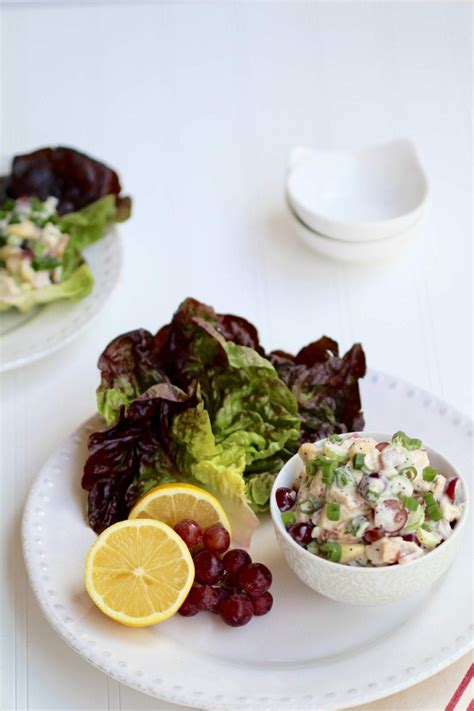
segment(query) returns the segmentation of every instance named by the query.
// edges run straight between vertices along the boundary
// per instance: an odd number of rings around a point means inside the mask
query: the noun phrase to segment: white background
[[[1,129],[3,168],[9,155],[45,145],[67,144],[83,149],[117,167],[135,204],[133,219],[122,228],[125,257],[124,275],[113,299],[85,336],[45,361],[0,377],[2,545],[2,709],[171,709],[108,679],[71,652],[42,619],[26,581],[19,543],[19,521],[28,485],[51,450],[95,408],[96,359],[107,342],[120,332],[140,326],[155,330],[168,320],[182,298],[190,294],[222,310],[242,314],[258,325],[264,346],[295,349],[325,333],[337,339],[345,350],[357,339],[364,344],[369,364],[428,388],[462,411],[471,412],[472,304],[471,120],[472,116],[472,6],[462,3],[270,3],[131,3],[96,6],[4,6],[1,12]],[[317,257],[294,239],[282,194],[287,151],[296,143],[328,148],[358,147],[406,135],[416,142],[431,185],[431,208],[420,237],[396,262],[368,268],[341,266]]]

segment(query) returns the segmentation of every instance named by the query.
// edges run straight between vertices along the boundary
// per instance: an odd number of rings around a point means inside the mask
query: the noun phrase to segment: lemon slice
[[[102,532],[87,554],[85,569],[85,582],[87,591],[94,602],[107,616],[127,626],[142,627],[156,624],[169,618],[180,608],[194,582],[194,565],[186,544],[170,527],[159,521],[142,519],[122,521],[111,526]]]
[[[195,521],[204,529],[215,524],[220,524],[231,533],[231,526],[226,514],[218,500],[205,490],[190,484],[165,484],[152,489],[134,505],[129,515],[129,519],[138,519],[145,518],[159,520],[173,527],[183,519],[191,519]]]

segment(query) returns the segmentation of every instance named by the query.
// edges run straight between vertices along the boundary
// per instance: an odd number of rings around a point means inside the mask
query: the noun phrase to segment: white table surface
[[[462,411],[470,412],[472,348],[471,83],[472,6],[462,3],[154,3],[129,3],[112,5],[6,4],[1,11],[2,86],[2,157],[25,151],[46,144],[71,144],[116,165],[135,201],[134,218],[122,228],[125,262],[122,280],[111,302],[83,337],[48,359],[0,378],[2,543],[1,612],[1,709],[124,710],[177,709],[119,685],[82,661],[51,630],[38,609],[27,582],[19,544],[20,516],[28,488],[42,462],[63,438],[95,409],[96,358],[107,342],[118,333],[141,325],[153,330],[168,320],[181,299],[190,294],[224,311],[245,315],[258,325],[265,346],[295,349],[324,333],[336,338],[344,349],[359,339],[365,346],[369,364],[409,380],[441,396]],[[416,141],[431,184],[431,209],[420,238],[394,263],[368,268],[341,266],[319,258],[295,240],[283,203],[282,187],[288,150],[297,143],[329,148],[355,147],[407,135]]]

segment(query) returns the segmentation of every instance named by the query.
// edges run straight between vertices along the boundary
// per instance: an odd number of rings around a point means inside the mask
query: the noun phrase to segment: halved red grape
[[[273,598],[270,592],[267,591],[263,594],[257,597],[252,597],[251,601],[253,609],[253,614],[256,616],[262,616],[268,613],[272,609],[273,603]]]
[[[413,533],[409,533],[411,534],[406,534],[402,536],[402,537],[404,541],[416,543],[417,545],[421,546],[421,544],[419,540],[415,534]]]
[[[199,608],[190,600],[190,596],[189,594],[178,611],[180,615],[187,617],[197,615],[199,612]]]
[[[221,581],[224,573],[224,567],[219,557],[210,551],[204,549],[195,554],[193,557],[195,568],[195,577],[196,581],[205,584],[213,585]]]
[[[216,592],[217,596],[217,601],[215,605],[211,611],[215,614],[220,614],[220,607],[224,600],[226,600],[232,593],[228,588],[223,586],[213,588]]]
[[[292,537],[295,541],[301,545],[305,545],[311,542],[312,540],[311,532],[314,527],[312,524],[308,523],[298,522],[289,527],[288,532]]]
[[[230,587],[236,587],[238,584],[238,576],[240,571],[244,565],[249,565],[252,561],[250,556],[244,549],[233,549],[225,554],[222,560],[224,567],[227,572],[226,578]]]
[[[176,524],[174,528],[175,532],[181,537],[189,548],[193,548],[202,545],[202,537],[203,535],[201,526],[196,521],[189,519],[183,519]]]
[[[258,596],[263,594],[271,587],[272,581],[272,575],[269,569],[265,565],[258,563],[253,563],[242,568],[239,575],[239,581],[243,590],[250,595]]]
[[[379,451],[383,451],[388,445],[389,447],[389,442],[381,442],[376,445],[376,449]]]
[[[453,477],[448,480],[445,490],[446,495],[450,498],[453,503],[456,503],[460,488],[460,481],[459,477]]]
[[[230,544],[230,536],[227,530],[223,527],[219,525],[213,525],[206,529],[203,534],[203,542],[205,547],[210,551],[217,554],[222,554],[227,550]]]
[[[397,499],[385,499],[378,503],[374,512],[374,524],[388,533],[394,533],[400,531],[405,525],[409,514]]]
[[[293,490],[285,487],[281,487],[277,489],[275,496],[277,505],[280,511],[284,512],[292,509],[295,504],[296,500],[296,492]]]
[[[381,528],[372,528],[365,532],[363,537],[366,542],[372,543],[384,537],[385,533]]]
[[[224,600],[220,605],[220,613],[224,621],[229,625],[235,627],[242,626],[248,623],[251,619],[253,615],[253,607],[249,598],[243,594],[233,594]]]
[[[218,604],[219,598],[217,591],[209,585],[205,585],[201,586],[194,586],[188,595],[187,600],[199,610],[212,610]]]

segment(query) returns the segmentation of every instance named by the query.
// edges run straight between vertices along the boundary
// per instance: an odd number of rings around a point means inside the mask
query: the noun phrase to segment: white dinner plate
[[[34,308],[26,314],[21,314],[13,309],[0,314],[0,372],[10,370],[31,363],[52,353],[68,343],[77,336],[89,325],[105,304],[117,283],[120,274],[122,254],[120,240],[117,229],[113,227],[104,238],[84,250],[84,256],[93,274],[95,281],[93,291],[89,296],[77,301],[60,301]]]
[[[55,630],[81,656],[117,680],[150,695],[174,702],[207,709],[271,710],[340,709],[387,696],[429,677],[466,653],[472,644],[471,602],[472,520],[468,521],[462,550],[446,577],[426,595],[388,606],[363,608],[340,604],[317,595],[296,578],[282,558],[268,518],[257,531],[250,551],[254,559],[268,564],[273,573],[274,608],[271,613],[237,629],[226,626],[219,617],[206,612],[190,619],[177,616],[161,625],[143,629],[126,628],[106,618],[93,604],[85,591],[83,579],[85,554],[96,537],[84,519],[85,495],[80,484],[88,434],[102,425],[98,415],[79,428],[55,452],[41,470],[29,494],[23,518],[23,548],[30,581],[42,611]],[[393,431],[401,429],[426,440],[450,457],[472,486],[472,421],[429,394],[392,377],[371,371],[361,385],[368,430]]]

